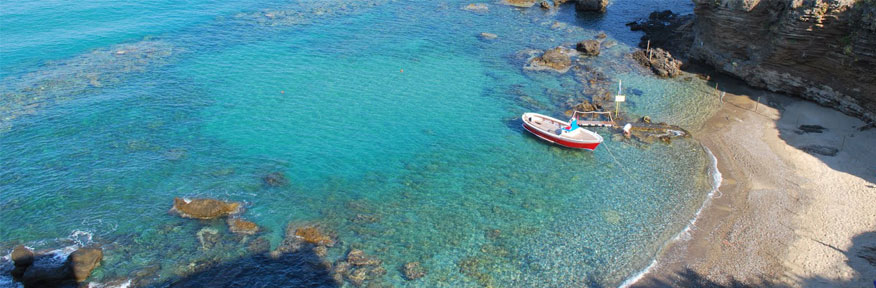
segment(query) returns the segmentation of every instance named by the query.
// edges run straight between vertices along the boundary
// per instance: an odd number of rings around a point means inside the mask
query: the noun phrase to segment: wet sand
[[[657,264],[632,287],[775,286],[806,287],[873,287],[876,276],[876,154],[876,128],[861,131],[862,121],[814,103],[750,88],[736,81],[725,79],[718,83],[729,91],[724,97],[724,104],[694,136],[713,152],[717,159],[723,182],[713,198],[707,202],[690,231],[665,247],[657,259]],[[801,131],[801,125],[819,125],[825,128],[819,132],[817,127],[811,126],[810,132]]]

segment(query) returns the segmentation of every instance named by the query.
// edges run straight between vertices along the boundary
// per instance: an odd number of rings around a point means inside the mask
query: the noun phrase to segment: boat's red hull
[[[524,123],[523,127],[531,133],[543,139],[557,144],[566,147],[570,148],[583,149],[592,151],[596,149],[601,142],[583,143],[568,141],[550,134],[544,133]]]

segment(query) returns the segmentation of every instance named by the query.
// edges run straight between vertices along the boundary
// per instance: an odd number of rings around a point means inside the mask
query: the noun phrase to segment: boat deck
[[[547,119],[539,119],[533,118],[531,122],[533,125],[539,129],[546,131],[555,135],[560,135],[562,131],[562,127],[561,124],[552,121]]]

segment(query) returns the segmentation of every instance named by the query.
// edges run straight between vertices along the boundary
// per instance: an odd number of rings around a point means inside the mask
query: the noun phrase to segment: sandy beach
[[[865,123],[834,110],[806,101],[751,88],[731,79],[718,79],[721,89],[726,92],[723,105],[694,136],[716,155],[723,182],[713,198],[708,200],[689,232],[665,247],[657,258],[657,264],[632,287],[716,287],[759,286],[804,287],[873,287],[876,274],[876,180],[876,129],[860,129]]]

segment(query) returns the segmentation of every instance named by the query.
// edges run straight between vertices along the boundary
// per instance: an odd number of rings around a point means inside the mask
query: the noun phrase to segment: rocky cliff
[[[694,0],[696,19],[693,26],[694,42],[690,51],[690,58],[709,64],[724,72],[737,76],[754,86],[800,96],[871,121],[876,120],[876,0]]]

